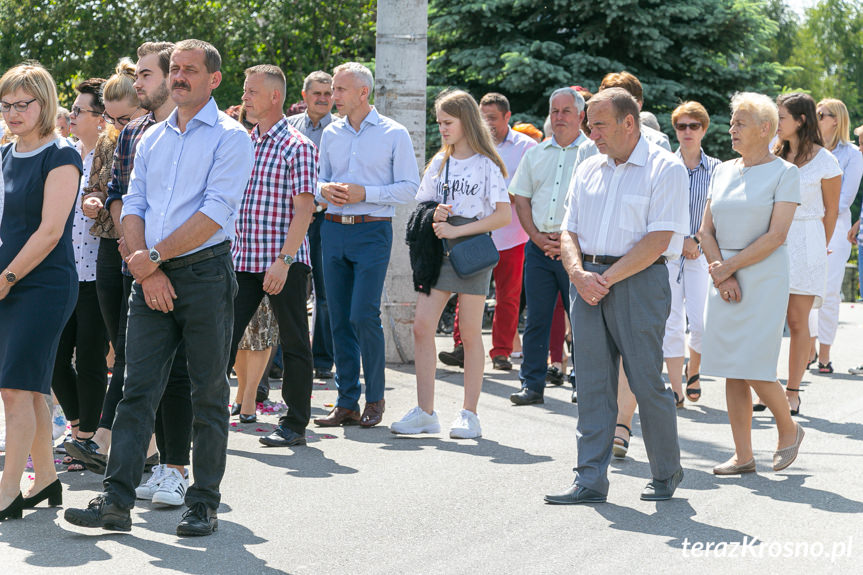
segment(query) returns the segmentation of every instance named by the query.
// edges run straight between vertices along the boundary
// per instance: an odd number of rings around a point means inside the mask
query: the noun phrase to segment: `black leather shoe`
[[[126,531],[131,531],[131,518],[129,509],[124,509],[115,504],[105,495],[100,495],[90,501],[87,509],[66,508],[64,515],[65,520],[77,526],[95,528],[100,527],[105,530]]]
[[[39,503],[47,499],[49,503],[49,506],[62,506],[62,485],[59,479],[56,480],[44,488],[39,492],[23,499],[23,508],[27,509],[35,507]]]
[[[269,382],[262,382],[258,385],[255,402],[261,403],[268,399],[270,391]]]
[[[285,427],[279,426],[271,434],[259,438],[259,442],[265,446],[280,447],[289,447],[293,446],[306,445],[307,441],[305,436]]]
[[[86,469],[99,475],[104,475],[107,463],[107,455],[98,452],[99,446],[90,438],[83,440],[76,440],[74,439],[63,444],[67,454],[74,458],[83,462]]]
[[[438,355],[439,360],[446,365],[451,366],[457,366],[463,368],[464,366],[464,352],[463,345],[456,345],[452,351],[441,351]]]
[[[208,536],[218,529],[218,520],[216,511],[208,508],[204,502],[197,502],[192,504],[184,514],[177,528],[176,532],[178,536]]]
[[[283,380],[283,372],[282,368],[278,367],[277,365],[273,365],[270,369],[268,374],[268,378],[270,379]],[[262,400],[258,400],[259,402]]]
[[[314,379],[333,379],[333,374],[332,370],[315,368],[314,373]]]
[[[543,394],[523,387],[519,392],[513,393],[510,397],[511,402],[516,405],[544,404],[544,399]]]
[[[684,472],[681,468],[668,479],[662,480],[652,479],[643,490],[640,497],[641,500],[650,501],[659,501],[671,499],[676,489],[681,482],[684,476]]]
[[[244,424],[255,423],[257,420],[256,414],[240,414],[239,417],[239,421]]]
[[[602,503],[606,502],[606,496],[596,491],[574,484],[570,488],[561,494],[547,495],[544,498],[546,502],[550,504],[569,505],[591,503]]]
[[[242,404],[236,402],[232,404],[232,405],[230,413],[231,416],[236,416],[240,414],[242,406]]]
[[[564,374],[560,369],[555,366],[549,366],[547,369],[546,378],[546,382],[550,384],[555,386],[559,386],[563,384]]]

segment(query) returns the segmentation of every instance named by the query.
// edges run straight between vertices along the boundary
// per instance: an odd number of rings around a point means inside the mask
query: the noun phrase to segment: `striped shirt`
[[[700,162],[694,169],[686,168],[689,176],[689,203],[690,225],[690,236],[694,236],[699,230],[705,210],[710,180],[714,169],[722,162],[719,159],[706,155],[702,148]],[[676,153],[677,157],[685,164],[680,149]]]
[[[261,136],[257,127],[250,133],[254,147],[254,166],[243,197],[236,223],[236,239],[231,249],[236,271],[256,273],[266,272],[282,250],[294,213],[293,197],[305,193],[314,195],[316,190],[318,153],[312,141],[290,125],[286,117],[282,117],[268,132]],[[285,254],[293,256],[294,260],[311,266],[308,238],[305,236],[297,254]]]

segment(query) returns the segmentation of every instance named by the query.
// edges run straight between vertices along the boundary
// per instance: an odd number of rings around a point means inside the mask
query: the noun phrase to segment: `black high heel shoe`
[[[22,519],[23,501],[23,497],[20,491],[16,498],[4,509],[0,511],[0,521],[8,519]]]
[[[29,497],[23,498],[22,508],[27,509],[35,507],[39,503],[47,499],[50,506],[62,506],[62,485],[59,479],[56,480],[44,488],[38,493]]]
[[[797,409],[790,408],[790,414],[793,416],[797,416],[800,411],[800,407],[802,402],[799,393],[804,390],[798,389],[786,388],[786,391],[798,392],[798,400]]]
[[[232,404],[231,412],[231,416],[236,416],[240,414],[241,409],[242,405],[236,402]]]

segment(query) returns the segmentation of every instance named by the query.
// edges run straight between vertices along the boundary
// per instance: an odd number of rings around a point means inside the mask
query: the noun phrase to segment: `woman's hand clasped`
[[[714,286],[718,288],[720,284],[730,278],[734,273],[732,269],[722,261],[714,261],[709,264],[709,272],[713,280]]]
[[[717,285],[716,288],[719,292],[721,299],[730,303],[735,303],[740,301],[742,297],[742,293],[739,284],[733,276]]]
[[[437,237],[443,239],[453,239],[461,236],[457,231],[457,226],[446,223],[452,212],[452,205],[442,204],[438,204],[434,211],[433,220],[433,229]]]

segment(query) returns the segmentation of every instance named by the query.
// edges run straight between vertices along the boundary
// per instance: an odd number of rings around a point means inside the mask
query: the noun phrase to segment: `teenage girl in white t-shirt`
[[[484,233],[503,227],[510,222],[511,214],[505,181],[506,167],[497,152],[488,128],[482,121],[477,103],[471,95],[463,91],[450,91],[440,94],[435,103],[436,116],[442,140],[441,150],[429,162],[416,197],[418,201],[440,201],[434,213],[434,231],[438,238],[452,239]],[[435,335],[440,317],[452,293],[459,293],[460,328],[465,352],[463,405],[450,430],[450,437],[466,439],[481,437],[481,428],[476,412],[482,385],[485,359],[481,329],[485,303],[492,267],[485,272],[465,279],[456,276],[448,257],[444,257],[440,276],[428,295],[419,292],[414,322],[415,357],[418,405],[389,427],[394,434],[436,433],[440,431],[439,415],[434,410],[434,393],[436,362]],[[465,222],[465,218],[475,220],[454,226],[452,221]]]

